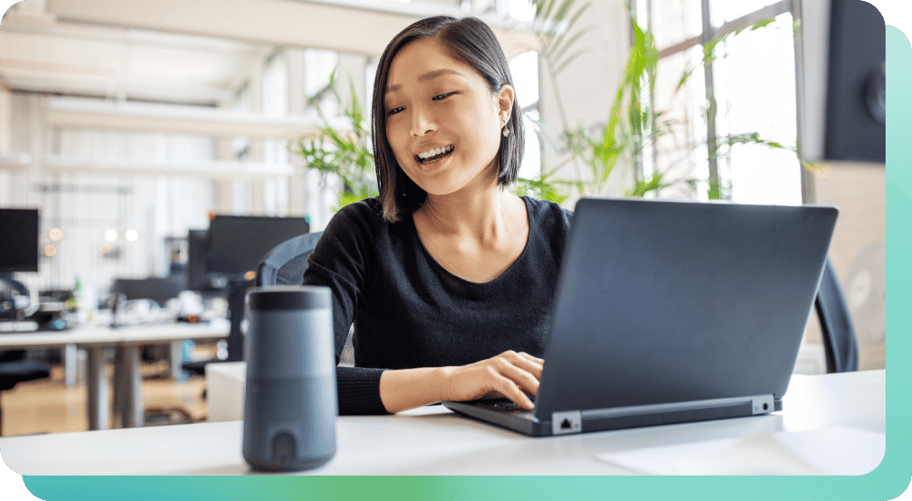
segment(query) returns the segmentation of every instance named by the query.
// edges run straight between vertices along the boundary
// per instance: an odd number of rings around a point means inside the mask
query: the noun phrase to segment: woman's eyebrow
[[[430,80],[439,76],[447,74],[454,74],[458,75],[463,76],[463,74],[455,70],[451,69],[440,69],[438,70],[430,71],[418,77],[418,81],[425,81]],[[403,86],[400,84],[393,84],[388,86],[386,92],[390,93],[398,90]]]

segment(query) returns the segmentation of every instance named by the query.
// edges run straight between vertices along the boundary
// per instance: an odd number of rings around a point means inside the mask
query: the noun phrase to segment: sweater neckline
[[[419,235],[415,224],[413,215],[409,215],[409,224],[411,233],[421,249],[425,257],[433,268],[444,274],[447,277],[467,285],[477,287],[493,286],[510,273],[527,254],[530,243],[533,238],[532,232],[536,230],[533,224],[532,208],[528,196],[520,196],[525,205],[527,214],[527,220],[529,227],[528,235],[522,251],[518,257],[512,262],[508,268],[495,278],[487,282],[476,282],[470,281],[452,273],[439,263],[431,254],[425,246]]]

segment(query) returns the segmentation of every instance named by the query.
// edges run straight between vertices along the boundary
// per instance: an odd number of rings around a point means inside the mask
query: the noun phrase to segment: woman
[[[555,204],[513,195],[505,188],[516,180],[524,146],[521,116],[505,56],[491,30],[479,20],[432,17],[413,24],[394,37],[379,61],[373,97],[373,140],[380,196],[344,207],[332,218],[311,257],[303,283],[331,287],[337,359],[353,322],[356,367],[336,369],[340,414],[391,413],[446,400],[469,400],[501,394],[528,410],[533,404],[529,397],[537,392],[558,269],[571,214]]]

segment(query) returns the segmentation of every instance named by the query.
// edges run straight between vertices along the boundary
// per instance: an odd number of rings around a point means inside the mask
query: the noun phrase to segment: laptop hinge
[[[773,395],[760,395],[752,398],[753,415],[762,414],[766,414],[775,410],[775,401]]]
[[[687,411],[737,405],[751,405],[752,414],[763,414],[775,411],[775,403],[774,396],[770,394],[753,396],[679,402],[601,409],[583,410],[582,415],[587,419],[611,418],[668,412]]]
[[[579,411],[563,411],[552,413],[552,431],[553,435],[577,433],[581,433],[582,429],[582,413]]]

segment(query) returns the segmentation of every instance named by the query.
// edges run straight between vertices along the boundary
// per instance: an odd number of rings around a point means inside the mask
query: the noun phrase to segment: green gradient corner
[[[890,25],[898,28],[909,37],[912,32],[912,3],[908,0],[865,0],[877,8],[884,17],[884,22]]]

